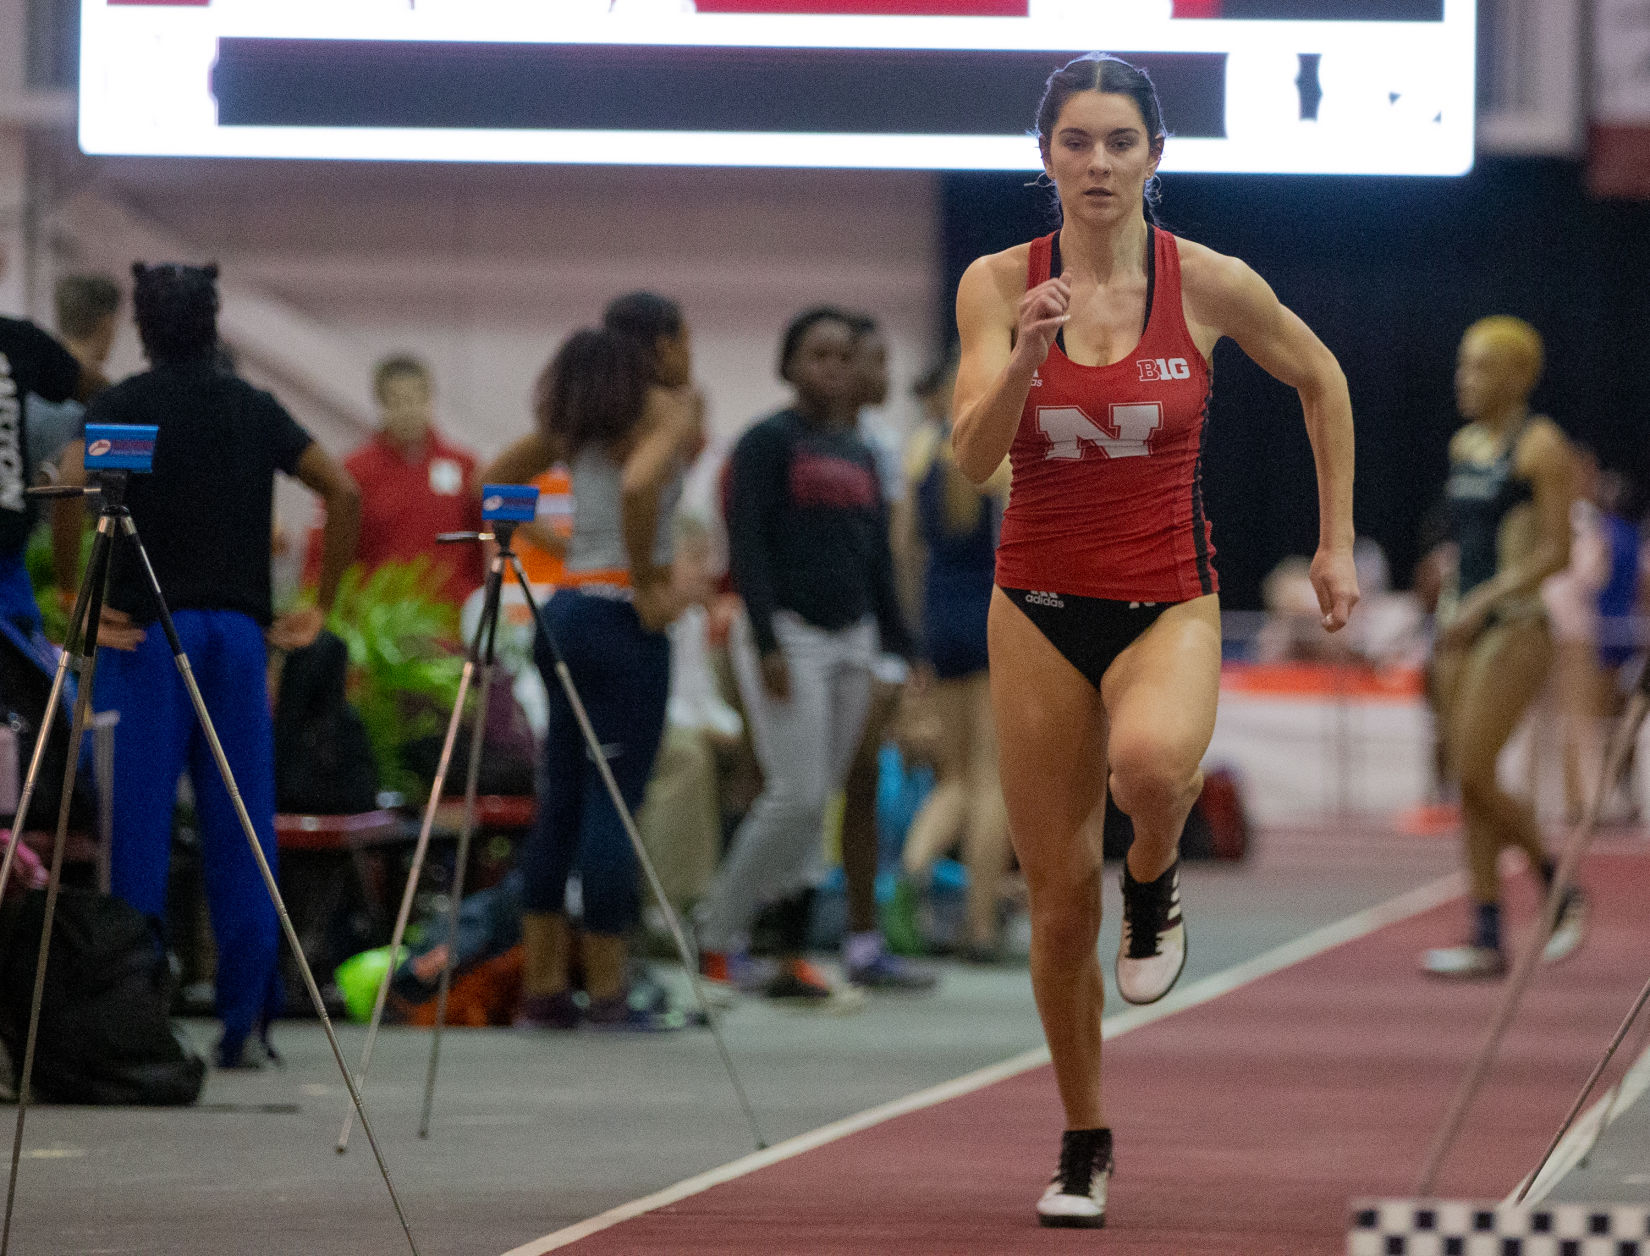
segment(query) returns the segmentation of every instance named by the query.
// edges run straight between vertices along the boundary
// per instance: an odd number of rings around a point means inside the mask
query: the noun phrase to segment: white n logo
[[[1039,408],[1037,412],[1040,429],[1052,443],[1045,457],[1051,459],[1074,460],[1082,458],[1084,442],[1098,446],[1110,459],[1150,455],[1150,437],[1162,424],[1162,410],[1160,402],[1131,404],[1111,404],[1109,413],[1111,432],[1107,431],[1092,421],[1081,409],[1074,407]]]

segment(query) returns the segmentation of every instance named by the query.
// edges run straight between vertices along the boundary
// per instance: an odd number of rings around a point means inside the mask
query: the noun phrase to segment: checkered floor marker
[[[1650,1256],[1650,1204],[1559,1204],[1530,1207],[1503,1207],[1498,1204],[1432,1200],[1360,1200],[1353,1204],[1346,1256]]]

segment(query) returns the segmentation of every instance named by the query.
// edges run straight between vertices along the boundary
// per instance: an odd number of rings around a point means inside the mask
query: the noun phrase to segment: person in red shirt
[[[479,488],[473,491],[477,461],[469,451],[448,442],[434,428],[432,409],[433,390],[429,366],[415,357],[397,354],[380,362],[374,372],[374,393],[380,409],[380,431],[345,459],[345,466],[360,488],[363,514],[355,560],[370,570],[389,560],[410,560],[422,555],[444,573],[436,595],[458,604],[483,582],[485,562],[479,546],[440,546],[435,539],[442,531],[480,530]],[[312,539],[306,573],[318,567],[318,553]]]

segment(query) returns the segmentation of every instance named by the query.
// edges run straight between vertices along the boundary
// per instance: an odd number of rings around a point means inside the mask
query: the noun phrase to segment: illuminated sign
[[[1073,55],[1098,48],[1145,65],[1158,85],[1171,135],[1163,170],[1274,173],[1461,174],[1473,164],[1475,0],[698,0],[332,0],[82,0],[81,147],[94,154],[519,162],[1036,170],[1039,155],[1027,132],[1045,76]]]

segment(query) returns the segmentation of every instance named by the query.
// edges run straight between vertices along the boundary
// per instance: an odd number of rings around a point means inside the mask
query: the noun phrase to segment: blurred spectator
[[[1262,599],[1267,618],[1256,639],[1255,650],[1258,661],[1309,660],[1345,656],[1344,644],[1323,630],[1316,592],[1310,580],[1310,558],[1293,554],[1281,560],[1262,581]]]
[[[1580,819],[1598,779],[1605,743],[1604,718],[1613,712],[1613,689],[1608,676],[1634,654],[1636,642],[1631,621],[1639,584],[1638,530],[1614,511],[1620,496],[1620,478],[1603,472],[1594,451],[1578,445],[1577,498],[1571,512],[1572,540],[1568,567],[1544,581],[1540,594],[1547,610],[1554,647],[1552,692],[1556,708],[1566,818],[1573,823]]]
[[[65,275],[57,284],[54,295],[58,330],[65,346],[84,367],[101,371],[107,361],[116,332],[121,296],[119,287],[111,277],[99,274]]]
[[[192,780],[217,957],[216,997],[224,1032],[216,1056],[221,1067],[256,1066],[268,1056],[267,1025],[281,1003],[276,971],[280,926],[240,822],[246,816],[270,865],[276,864],[273,726],[266,681],[267,645],[294,650],[314,641],[354,545],[357,491],[342,467],[321,449],[272,396],[218,370],[216,359],[217,267],[135,265],[134,309],[150,368],[101,395],[87,414],[91,422],[157,425],[159,431],[152,473],[130,477],[125,498],[185,650],[239,793],[231,799],[183,687],[167,637],[154,622],[155,604],[131,552],[114,549],[98,638],[97,709],[122,715],[113,755],[112,892],[158,923],[165,920],[178,779],[187,766]],[[324,499],[329,510],[318,605],[274,616],[269,567],[275,472],[295,477]],[[63,474],[72,483],[81,479],[80,458],[71,458]]]
[[[1425,616],[1417,594],[1394,592],[1390,587],[1390,567],[1383,548],[1370,537],[1358,537],[1353,552],[1361,591],[1358,619],[1343,634],[1331,635],[1322,627],[1322,613],[1310,576],[1310,560],[1296,555],[1283,559],[1264,580],[1262,588],[1267,620],[1256,637],[1255,652],[1259,661],[1304,660],[1328,661],[1354,659],[1371,666],[1418,663],[1426,657]]]
[[[539,489],[535,519],[517,529],[515,547],[529,582],[542,589],[555,587],[563,582],[567,542],[572,535],[573,511],[571,474],[564,464],[559,463],[531,478],[530,483]]]
[[[987,619],[994,581],[995,547],[1010,474],[1007,460],[987,484],[977,487],[954,465],[950,418],[958,361],[953,355],[940,364],[916,387],[928,417],[912,436],[905,463],[914,507],[908,516],[909,539],[895,548],[920,552],[922,576],[915,584],[923,642],[922,686],[936,726],[936,786],[910,825],[901,859],[905,876],[895,891],[893,915],[912,914],[918,886],[926,882],[935,860],[960,841],[968,882],[966,955],[978,960],[993,960],[999,952],[1000,888],[1010,860],[1007,818],[997,766],[997,742],[988,686]]]
[[[764,773],[764,785],[700,909],[701,963],[707,978],[739,988],[762,987],[770,997],[827,1000],[837,992],[830,978],[802,959],[807,939],[806,891],[820,879],[822,825],[831,796],[844,782],[864,728],[878,643],[908,656],[911,645],[894,590],[886,505],[873,454],[853,431],[866,391],[855,357],[855,324],[840,310],[816,306],[793,319],[782,339],[779,374],[794,390],[793,404],[749,428],[735,448],[725,493],[733,583],[747,610],[734,635],[733,652],[741,697]],[[765,902],[792,900],[781,929],[779,973],[770,982],[750,963],[750,930]]]
[[[444,573],[437,595],[458,604],[483,582],[486,561],[479,545],[440,546],[435,537],[442,532],[481,529],[479,491],[474,490],[476,461],[470,452],[447,441],[434,427],[432,378],[428,365],[414,357],[399,354],[381,361],[374,372],[374,395],[379,407],[380,430],[346,459],[344,465],[360,488],[363,511],[355,559],[369,571],[388,560],[407,560],[423,556]],[[313,533],[306,575],[319,571],[320,557],[316,544],[317,533]]]
[[[845,780],[840,853],[845,877],[848,919],[842,961],[852,983],[869,988],[927,990],[936,985],[936,974],[893,954],[885,937],[876,899],[879,851],[876,805],[882,748],[898,710],[910,671],[905,660],[893,652],[893,643],[885,640],[874,666],[870,701],[857,749]],[[847,317],[854,334],[852,363],[858,386],[855,430],[875,460],[878,481],[887,509],[888,543],[898,571],[898,545],[908,529],[895,521],[904,519],[909,510],[901,437],[886,411],[890,385],[887,346],[877,321],[867,314],[851,314]]]
[[[82,404],[106,386],[101,372],[30,321],[0,317],[0,615],[31,628],[40,628],[41,618],[23,562],[28,539],[40,517],[39,508],[24,493],[29,484],[51,476],[46,470],[81,432]],[[82,502],[66,498],[54,508],[54,564],[58,594],[71,602],[77,586]]]
[[[671,321],[652,344],[609,328],[579,330],[563,344],[540,379],[535,406],[536,430],[508,447],[488,466],[485,481],[523,483],[565,461],[572,476],[573,532],[567,544],[567,578],[544,609],[560,653],[553,655],[542,635],[535,643],[539,669],[546,679],[550,709],[537,820],[519,857],[524,883],[525,995],[517,1024],[545,1028],[571,1028],[582,1021],[612,1029],[662,1030],[683,1024],[682,1014],[644,999],[633,1004],[628,937],[640,914],[641,891],[635,857],[592,761],[568,698],[553,677],[560,660],[577,689],[627,807],[640,808],[664,732],[669,696],[670,643],[663,631],[684,606],[672,578],[673,535],[670,531],[686,457],[702,442],[702,408],[692,387],[687,325],[674,303],[653,297],[648,303]],[[567,880],[576,866],[581,884],[578,938],[586,1003],[578,1002],[573,985],[575,924],[566,911]],[[660,339],[679,343],[681,355],[661,353]]]
[[[677,517],[672,579],[687,608],[667,629],[671,644],[670,685],[666,733],[637,823],[653,858],[667,897],[680,909],[698,901],[710,884],[721,852],[721,765],[731,765],[744,743],[742,718],[723,697],[711,659],[708,602],[713,595],[708,526],[692,516]]]

